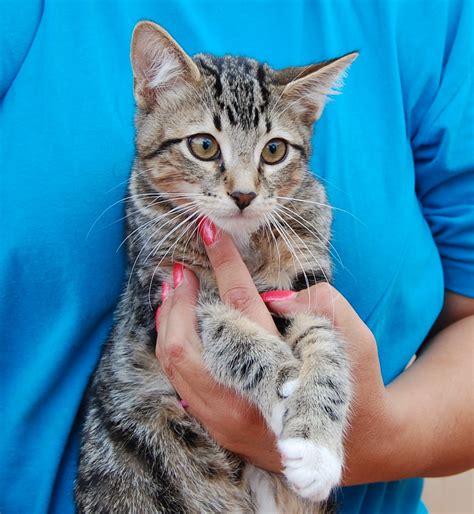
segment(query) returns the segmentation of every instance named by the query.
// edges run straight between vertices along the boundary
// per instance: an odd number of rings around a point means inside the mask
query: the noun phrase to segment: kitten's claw
[[[341,478],[342,466],[341,460],[328,449],[312,442],[301,438],[289,438],[278,442],[278,446],[282,456],[284,468],[284,474],[295,492],[301,496],[310,500],[320,502],[327,499],[332,489],[337,486]]]

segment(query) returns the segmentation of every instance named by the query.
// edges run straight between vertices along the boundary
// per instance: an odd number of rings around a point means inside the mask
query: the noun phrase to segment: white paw
[[[341,478],[342,466],[341,460],[328,449],[307,440],[299,438],[288,438],[278,442],[278,447],[281,453],[284,467],[284,474],[295,492],[301,496],[310,500],[320,502],[327,499],[332,489],[337,486]]]
[[[282,385],[280,389],[280,394],[285,398],[287,398],[292,395],[297,388],[299,384],[299,380],[297,379],[292,379],[294,380],[290,380]]]

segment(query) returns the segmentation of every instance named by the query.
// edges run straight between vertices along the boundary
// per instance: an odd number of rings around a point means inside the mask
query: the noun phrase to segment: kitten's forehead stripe
[[[228,105],[227,104],[226,109],[230,124],[233,126],[236,126],[237,124],[237,123],[232,112],[232,110],[230,106]]]
[[[220,121],[220,116],[216,113],[213,118],[214,125],[217,130],[220,131],[222,130],[221,119]]]
[[[216,68],[213,62],[213,59],[208,59],[206,62],[203,57],[198,58],[198,62],[204,70],[214,78],[214,86],[217,98],[221,97],[222,91],[222,84],[220,74],[222,73],[218,65]]]
[[[259,124],[259,113],[257,108],[255,106],[254,111],[254,127],[257,128]]]
[[[267,107],[268,103],[269,96],[269,92],[266,86],[266,75],[263,62],[262,64],[261,62],[258,67],[257,75],[257,79],[260,86],[261,93],[264,103],[264,107]]]
[[[258,128],[260,120],[260,114],[264,113],[268,106],[270,98],[270,92],[266,66],[253,60],[242,57],[217,57],[205,54],[201,54],[194,57],[195,62],[200,68],[205,80],[212,79],[209,83],[213,92],[217,104],[228,120],[231,127],[240,127],[247,131]]]

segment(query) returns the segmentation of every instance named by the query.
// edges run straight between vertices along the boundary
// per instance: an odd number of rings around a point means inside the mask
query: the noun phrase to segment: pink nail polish
[[[203,217],[198,220],[198,229],[201,237],[203,241],[206,246],[210,246],[214,244],[217,239],[217,229],[215,226],[208,218]]]
[[[284,301],[289,300],[295,297],[297,293],[293,291],[287,290],[277,290],[271,291],[259,294],[265,303],[269,302],[273,302]]]
[[[181,399],[180,402],[181,405],[185,410],[188,406],[189,408],[189,405],[187,401],[183,399]]]
[[[161,291],[161,299],[163,303],[167,298],[171,290],[171,287],[166,281],[162,282]]]
[[[184,276],[184,265],[181,263],[175,263],[173,266],[173,272],[172,270],[174,288],[175,287],[176,288],[182,283]]]

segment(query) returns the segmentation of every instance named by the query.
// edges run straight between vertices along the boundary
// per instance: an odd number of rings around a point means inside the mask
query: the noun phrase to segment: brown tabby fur
[[[213,273],[196,229],[201,216],[208,216],[220,229],[232,233],[259,291],[278,289],[301,289],[320,281],[329,281],[331,272],[329,249],[331,214],[322,185],[316,181],[308,168],[313,123],[320,117],[328,92],[357,54],[306,67],[277,71],[264,64],[245,58],[198,55],[191,59],[164,30],[148,21],[137,25],[131,47],[135,79],[137,150],[127,203],[127,241],[130,266],[128,281],[116,313],[116,324],[104,350],[89,393],[76,488],[77,511],[87,513],[244,513],[269,512],[269,501],[274,512],[301,514],[329,512],[329,504],[325,502],[332,487],[337,485],[343,458],[342,444],[350,397],[350,377],[342,343],[328,320],[305,313],[280,322],[282,337],[272,336],[219,301]],[[289,445],[284,451],[302,453],[300,472],[313,481],[307,492],[287,465],[284,477],[258,470],[217,445],[202,426],[184,411],[174,390],[153,353],[156,339],[154,313],[160,302],[162,280],[170,281],[171,262],[181,261],[198,275],[201,287],[198,316],[205,363],[216,380],[235,389],[258,407],[280,441]],[[187,145],[188,137],[198,133],[212,134],[222,148],[218,158],[203,162],[192,155]],[[267,165],[258,158],[262,148],[273,137],[288,141],[288,155],[280,164]],[[249,207],[239,210],[229,195],[234,191],[255,192],[256,198]]]

